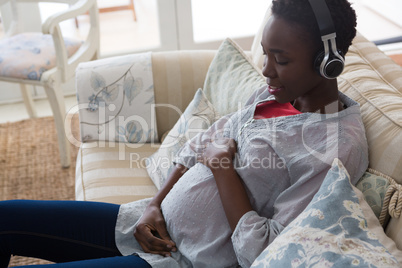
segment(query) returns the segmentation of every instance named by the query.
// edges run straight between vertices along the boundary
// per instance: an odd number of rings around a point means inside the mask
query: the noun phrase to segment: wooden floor
[[[401,54],[397,54],[391,55],[390,56],[395,62],[401,66],[402,66],[402,52]]]

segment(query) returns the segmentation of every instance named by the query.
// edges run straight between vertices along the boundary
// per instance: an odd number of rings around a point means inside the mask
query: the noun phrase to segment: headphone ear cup
[[[343,54],[339,49],[338,52],[341,57],[342,58],[340,58],[332,53],[330,53],[328,60],[327,60],[324,65],[322,69],[321,67],[322,63],[323,62],[325,57],[325,53],[323,49],[317,53],[315,58],[314,61],[314,68],[319,75],[325,78],[329,79],[333,79],[339,76],[342,72],[344,68],[344,58]]]
[[[324,59],[325,54],[324,50],[320,50],[316,55],[314,59],[314,68],[317,73],[321,76],[323,76],[320,69],[321,69],[321,65]]]

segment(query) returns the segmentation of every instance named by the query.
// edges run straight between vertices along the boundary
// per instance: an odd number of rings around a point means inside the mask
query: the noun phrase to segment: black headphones
[[[319,74],[323,77],[329,79],[334,79],[339,76],[342,72],[344,68],[344,58],[341,51],[337,50],[336,43],[336,33],[333,21],[328,7],[325,0],[309,0],[309,2],[315,15],[321,35],[321,38],[325,49],[318,52],[314,60],[314,67]]]

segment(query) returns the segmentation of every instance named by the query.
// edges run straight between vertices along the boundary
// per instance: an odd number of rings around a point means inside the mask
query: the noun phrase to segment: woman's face
[[[265,55],[264,64],[262,72],[266,79],[269,91],[279,103],[283,103],[295,101],[299,103],[301,109],[307,110],[308,103],[312,102],[323,102],[323,96],[329,92],[326,92],[327,79],[323,78],[317,74],[313,67],[314,50],[312,47],[312,42],[308,42],[307,33],[305,34],[306,38],[302,38],[304,32],[300,27],[296,27],[279,17],[272,16],[269,20],[264,29],[262,40],[261,44]]]

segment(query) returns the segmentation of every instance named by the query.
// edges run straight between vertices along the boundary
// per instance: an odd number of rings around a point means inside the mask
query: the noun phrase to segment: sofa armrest
[[[205,50],[193,50],[190,51],[156,52],[152,54],[152,66],[155,96],[157,122],[159,138],[161,138],[164,133],[172,128],[179,118],[181,112],[183,112],[192,99],[195,93],[198,88],[203,88],[204,82],[210,64],[217,51]]]
[[[77,67],[76,74],[76,81],[77,97],[79,105],[79,111],[81,138],[82,142],[95,141],[113,141],[135,143],[158,142],[156,123],[155,121],[154,88],[152,74],[152,58],[151,53],[142,53],[104,59],[82,63]]]

